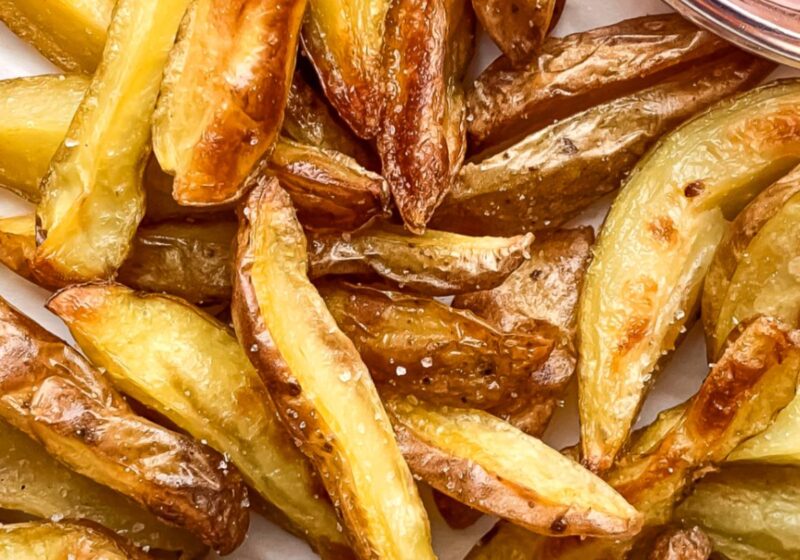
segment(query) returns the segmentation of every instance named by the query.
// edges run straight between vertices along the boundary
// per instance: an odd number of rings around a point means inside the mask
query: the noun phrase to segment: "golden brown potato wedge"
[[[466,94],[464,86],[465,74],[475,51],[475,15],[469,0],[446,0],[448,24],[448,35],[446,44],[445,65],[446,88],[444,126],[447,145],[450,174],[451,179],[457,176],[463,164],[467,149],[467,117]]]
[[[727,225],[726,221],[773,180],[800,162],[800,81],[785,81],[772,83],[719,104],[669,135],[640,163],[613,204],[594,249],[594,257],[587,274],[579,310],[579,398],[583,459],[593,470],[606,471],[626,439],[660,359],[670,351],[695,314],[704,277]]]
[[[33,261],[35,250],[35,219],[33,213],[29,214],[0,219],[0,262],[17,274],[35,283],[40,283],[34,272]],[[43,287],[50,287],[45,284]]]
[[[800,540],[797,528],[798,508],[800,501],[800,470],[796,467],[754,465],[725,466],[721,472],[711,474],[701,481],[690,496],[681,504],[676,512],[676,518],[685,523],[699,524],[709,535],[715,550],[731,560],[786,560],[800,558]]]
[[[46,0],[0,0],[0,20],[8,26],[10,30],[32,45],[44,56],[56,65],[68,71],[93,73],[101,58],[106,40],[106,32],[115,3],[114,0],[61,0],[57,2]]]
[[[555,341],[555,345],[548,359],[532,376],[533,383],[518,393],[518,398],[509,400],[489,410],[527,433],[538,437],[543,433],[563,391],[573,375],[577,362],[576,335],[578,298],[586,269],[589,263],[594,235],[591,227],[559,230],[541,236],[530,249],[531,258],[509,276],[498,288],[457,296],[452,306],[470,310],[505,332],[536,332]]]
[[[439,404],[484,409],[493,407],[528,389],[530,385],[541,385],[538,390],[549,391],[548,379],[538,380],[533,375],[550,354],[553,341],[534,334],[502,333],[470,312],[454,309],[433,299],[345,284],[326,283],[318,286],[327,307],[341,329],[353,342],[376,383],[402,395],[411,394]]]
[[[688,529],[670,528],[658,536],[652,550],[648,556],[648,560],[706,560],[711,556],[712,548],[710,539],[700,528],[695,526]]]
[[[305,227],[314,229],[325,228],[340,230],[354,230],[376,216],[388,214],[388,186],[382,177],[363,168],[355,160],[338,152],[281,139],[276,146],[269,165],[269,171],[278,178],[291,197],[299,218]]]
[[[234,286],[233,317],[237,333],[252,362],[263,376],[283,422],[322,475],[322,479],[349,530],[354,548],[360,556],[419,560],[436,558],[431,548],[429,523],[412,478],[395,441],[392,429],[367,369],[352,343],[338,328],[322,299],[307,277],[306,241],[289,199],[275,179],[262,179],[240,211]]]
[[[246,490],[236,469],[225,462],[221,455],[185,436],[174,433],[134,414],[124,400],[110,386],[100,373],[78,353],[0,299],[0,393],[0,417],[40,442],[50,454],[74,470],[126,495],[143,504],[161,519],[194,532],[205,543],[222,552],[230,552],[241,543],[247,529]]]
[[[614,191],[643,154],[664,134],[686,119],[717,101],[756,84],[773,68],[772,64],[740,52],[734,52],[710,63],[688,70],[650,88],[596,106],[537,131],[511,147],[487,159],[465,165],[458,179],[431,221],[430,227],[474,235],[510,235],[558,226],[604,195]]]
[[[138,0],[123,0],[116,5],[103,58],[41,185],[42,199],[37,209],[37,242],[36,267],[53,284],[111,276],[121,264],[129,250],[131,241],[144,212],[142,173],[150,148],[150,122],[168,53],[189,0],[171,0],[154,3]]]
[[[41,518],[52,519],[88,520],[126,536],[137,546],[148,546],[151,550],[167,553],[182,553],[184,558],[203,558],[207,549],[188,531],[164,524],[153,515],[131,499],[68,469],[47,453],[41,445],[4,422],[0,420],[0,509],[23,512]]]
[[[0,526],[0,558],[11,560],[147,560],[152,557],[141,551],[121,537],[103,529],[89,524],[30,522]]]
[[[377,138],[378,151],[381,158],[383,175],[387,180],[399,213],[408,229],[415,233],[423,233],[428,221],[450,187],[452,177],[445,116],[451,116],[447,109],[447,82],[446,71],[448,24],[448,4],[457,5],[457,0],[394,0],[387,14],[384,50],[384,97],[380,131]]]
[[[468,94],[468,106],[472,119],[469,124],[470,139],[475,145],[484,147],[510,141],[593,106],[653,85],[661,79],[706,57],[717,56],[731,46],[710,32],[699,29],[676,14],[662,14],[631,19],[561,38],[551,38],[543,44],[537,56],[517,60],[525,65],[514,69],[514,59],[502,57],[494,61],[477,79]],[[541,0],[527,0],[520,5],[506,0],[476,0],[477,4],[518,6],[524,10],[551,3]],[[529,18],[515,16],[503,18],[498,24],[504,34],[516,31],[514,24],[527,25]],[[482,9],[476,8],[480,18]]]
[[[368,146],[354,135],[352,131],[333,112],[326,99],[320,94],[306,80],[301,71],[297,70],[294,75],[286,107],[283,128],[284,135],[290,139],[303,144],[338,152],[353,158],[361,165],[370,170],[379,169],[379,164],[376,160],[376,156]]]
[[[381,221],[375,221],[360,229],[350,233],[322,232],[309,234],[309,272],[311,279],[329,275],[357,275],[378,276],[394,285],[420,293],[436,296],[455,294],[496,287],[530,257],[532,235],[522,235],[509,238],[485,237],[471,237],[439,231],[429,230],[419,236],[408,234],[402,227]]]
[[[575,535],[617,537],[632,536],[638,532],[641,520],[639,514],[616,492],[599,478],[538,440],[523,433],[488,413],[472,409],[438,406],[424,403],[412,396],[389,398],[386,405],[393,422],[400,447],[413,472],[434,487],[484,512],[500,516],[541,534],[559,536]]]
[[[800,321],[800,301],[796,269],[800,262],[792,260],[800,256],[800,234],[797,230],[800,223],[800,197],[796,196],[800,191],[800,167],[795,169],[755,198],[736,218],[716,251],[704,284],[702,303],[702,314],[710,360],[716,358],[729,334],[739,322],[761,314],[773,317],[794,325]]]
[[[279,422],[266,388],[236,340],[224,325],[183,301],[167,296],[140,294],[122,286],[111,284],[92,284],[69,288],[60,292],[49,301],[47,307],[64,320],[81,349],[99,366],[103,367],[119,389],[225,455],[236,465],[249,485],[285,516],[294,532],[306,538],[325,558],[343,558],[350,554],[345,536],[338,530],[336,515],[321,486],[303,455],[297,450],[285,429]]]
[[[386,15],[392,2],[388,0],[309,0],[308,10],[302,31],[303,45],[318,74],[327,98],[356,134],[363,138],[373,138],[378,132],[383,97],[382,84],[382,52],[384,40]]]
[[[172,195],[180,204],[201,206],[220,204],[238,199],[262,170],[279,135],[293,75],[301,23],[307,0],[194,0],[182,24],[180,35],[170,55],[153,120],[153,147],[161,167],[175,176]]]
[[[550,28],[558,0],[473,0],[473,4],[477,16],[486,31],[510,61],[512,65],[517,67],[529,64],[543,43]]]

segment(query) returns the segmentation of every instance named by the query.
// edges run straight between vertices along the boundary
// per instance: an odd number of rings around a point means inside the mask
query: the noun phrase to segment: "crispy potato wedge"
[[[395,397],[385,401],[396,432],[400,447],[413,472],[435,488],[484,512],[500,516],[541,534],[558,536],[583,535],[624,537],[636,534],[640,527],[641,517],[621,496],[599,478],[538,440],[527,435],[488,413],[472,409],[438,406],[424,403],[413,397]]]
[[[433,557],[427,516],[410,473],[395,442],[391,426],[366,367],[352,343],[338,328],[319,294],[307,278],[306,241],[289,199],[276,180],[263,178],[249,196],[240,213],[234,285],[233,317],[238,337],[265,381],[282,420],[322,475],[322,479],[348,527],[354,548],[360,556],[420,560]]]
[[[800,320],[800,298],[796,295],[800,280],[796,276],[796,268],[800,262],[792,260],[800,255],[800,233],[795,231],[800,223],[800,195],[800,166],[761,193],[737,216],[717,250],[708,272],[704,286],[702,302],[702,314],[710,360],[719,354],[728,335],[740,321],[762,314],[773,317],[794,325]]]
[[[286,139],[280,139],[276,146],[269,165],[269,171],[280,180],[282,186],[287,190],[297,210],[299,219],[305,227],[313,229],[325,228],[340,230],[354,230],[376,216],[386,215],[388,211],[388,186],[382,177],[361,167],[355,160],[338,152],[299,143]]]
[[[343,123],[328,104],[327,100],[312,87],[304,77],[302,71],[296,70],[292,81],[284,117],[283,132],[286,137],[302,144],[335,151],[351,157],[364,167],[372,171],[380,168],[372,149],[355,136],[351,130]]]
[[[392,0],[351,0],[344,2],[337,0],[310,0],[302,32],[303,45],[315,68],[327,97],[339,114],[356,134],[363,138],[373,138],[378,132],[383,97],[382,84],[382,52],[384,41],[386,16]]]
[[[0,558],[11,560],[149,560],[151,556],[135,548],[132,544],[121,537],[97,527],[86,524],[30,522],[0,526]]]
[[[50,454],[77,472],[126,495],[143,504],[161,519],[194,532],[207,544],[224,553],[231,551],[241,543],[248,526],[247,511],[243,504],[247,494],[238,472],[224,461],[221,455],[185,436],[174,433],[134,414],[127,404],[80,354],[18,312],[4,301],[0,299],[0,394],[0,417],[40,442]]]
[[[457,310],[435,300],[353,285],[324,283],[318,287],[327,307],[341,329],[353,342],[376,383],[404,395],[409,394],[440,404],[484,409],[496,406],[531,385],[540,383],[531,376],[547,358],[552,347],[552,341],[536,335],[501,332],[468,311]],[[540,390],[548,391],[548,380],[544,379]]]
[[[772,64],[739,51],[705,65],[688,70],[648,89],[595,106],[540,130],[492,157],[465,165],[458,179],[430,223],[431,227],[475,235],[508,235],[554,227],[564,223],[599,198],[617,189],[623,179],[643,154],[664,134],[692,115],[725,97],[758,83],[773,68]]]
[[[35,283],[39,283],[34,271],[33,262],[35,250],[35,218],[33,213],[0,219],[0,262],[15,273]],[[42,287],[50,287],[46,285]]]
[[[394,285],[427,295],[442,296],[496,287],[529,258],[533,235],[522,235],[509,238],[485,237],[471,237],[433,230],[429,230],[419,236],[408,234],[402,227],[381,221],[375,221],[356,231],[343,234],[335,232],[309,233],[309,274],[312,279],[330,275],[357,275],[378,276]]]
[[[247,178],[260,173],[279,135],[292,81],[301,24],[307,0],[194,0],[182,24],[179,38],[170,54],[153,120],[153,147],[161,167],[174,175],[173,196],[181,205],[215,205],[238,199],[253,182]]]
[[[698,527],[692,527],[688,529],[671,528],[666,530],[657,538],[653,548],[648,556],[648,560],[706,560],[711,556],[712,546],[709,537]]]
[[[798,528],[798,505],[800,501],[800,471],[795,467],[753,465],[725,466],[721,472],[710,474],[699,483],[692,494],[677,509],[675,517],[685,523],[697,523],[708,533],[715,550],[731,560],[784,560],[800,558],[800,540]]]
[[[154,551],[181,553],[183,558],[199,558],[204,556],[207,549],[188,531],[164,524],[153,515],[131,499],[68,469],[47,453],[41,445],[4,422],[0,421],[0,509],[23,512],[40,518],[55,519],[89,520],[127,537],[137,546],[147,546]]]
[[[462,167],[467,150],[467,118],[466,95],[464,84],[465,76],[475,50],[475,42],[476,18],[470,2],[466,0],[446,0],[448,24],[448,34],[445,57],[445,72],[446,86],[444,126],[448,152],[449,167],[451,180],[456,177]]]
[[[498,288],[457,296],[452,306],[470,310],[505,332],[537,332],[554,340],[555,345],[547,360],[531,377],[535,381],[515,399],[508,400],[490,411],[531,435],[540,436],[544,431],[564,389],[573,375],[577,362],[576,335],[578,298],[586,269],[590,260],[594,234],[590,226],[566,230],[557,230],[538,239],[530,249],[531,258],[515,271]]]
[[[45,0],[0,0],[0,20],[13,32],[32,45],[44,56],[56,65],[68,71],[93,73],[102,56],[106,38],[106,32],[115,3],[114,0],[63,0],[56,2]]]
[[[513,140],[591,107],[653,85],[663,78],[704,58],[719,55],[731,46],[710,32],[699,29],[675,13],[629,19],[608,26],[545,41],[537,55],[512,58],[495,35],[501,33],[519,35],[518,27],[543,20],[518,15],[499,18],[496,25],[486,26],[507,56],[498,58],[480,75],[468,93],[468,107],[472,119],[469,123],[470,139],[475,146],[484,147]],[[541,7],[545,13],[553,8],[550,1],[527,0],[520,5],[502,0],[475,0],[478,17],[484,22],[481,6],[518,6],[523,12]],[[531,33],[544,33],[546,25],[530,28]],[[501,28],[493,35],[491,27]],[[515,63],[523,64],[515,69]]]
[[[224,325],[183,301],[167,296],[139,294],[123,286],[110,284],[92,284],[69,288],[60,292],[49,301],[47,307],[64,320],[81,349],[98,365],[104,368],[119,389],[225,455],[236,465],[248,484],[284,515],[296,533],[306,538],[326,558],[345,558],[351,555],[345,536],[337,528],[337,518],[321,487],[305,457],[297,450],[285,429],[278,421],[276,412],[264,385],[239,344]]]
[[[142,181],[143,168],[150,149],[150,122],[168,53],[189,0],[171,0],[152,3],[139,0],[123,0],[116,5],[103,58],[41,185],[42,199],[37,209],[37,269],[53,283],[64,283],[111,276],[121,264],[130,248],[130,243],[144,212]]]
[[[727,225],[726,218],[736,214],[759,191],[800,161],[800,81],[775,82],[720,104],[671,133],[639,164],[612,206],[595,247],[581,299],[579,314],[579,398],[583,459],[593,470],[606,471],[625,441],[660,359],[671,350],[695,313],[703,280]]]
[[[520,1],[500,0],[474,0],[473,4],[477,16],[484,28],[513,66],[517,67],[529,64],[543,43],[550,28],[558,0],[524,0]],[[481,83],[480,78],[475,87],[480,87]],[[526,80],[524,84],[529,87],[530,82]]]

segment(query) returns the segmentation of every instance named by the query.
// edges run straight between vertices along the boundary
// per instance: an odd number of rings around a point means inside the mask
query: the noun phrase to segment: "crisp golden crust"
[[[392,419],[400,447],[413,472],[435,488],[483,512],[499,516],[540,534],[557,536],[590,535],[625,537],[638,533],[641,520],[638,513],[604,482],[569,459],[544,444],[485,412],[463,408],[454,408],[426,404],[412,397],[387,399],[386,405]]]
[[[193,531],[206,543],[223,552],[230,552],[242,542],[248,525],[247,509],[242,504],[246,497],[246,490],[237,471],[223,460],[222,456],[189,438],[169,431],[134,414],[125,402],[84,358],[0,299],[0,348],[3,352],[0,376],[0,416],[43,444],[50,453],[75,470],[125,494],[145,505],[161,519]]]
[[[278,138],[293,77],[299,32],[306,5],[306,0],[280,0],[276,2],[261,0],[195,0],[183,23],[180,36],[170,56],[154,118],[153,137],[155,152],[162,167],[175,175],[173,195],[179,203],[187,205],[212,205],[237,200],[249,186],[247,178],[259,172]]]
[[[723,102],[671,133],[640,163],[613,204],[597,242],[582,293],[579,312],[579,392],[583,455],[586,464],[600,471],[608,469],[627,437],[660,359],[670,351],[695,315],[704,277],[727,227],[726,217],[731,217],[775,177],[800,162],[800,119],[795,109],[800,99],[800,81],[776,82]]]
[[[309,274],[311,278],[333,275],[377,276],[402,289],[434,296],[449,295],[496,287],[529,258],[533,236],[523,235],[507,238],[485,237],[471,237],[439,231],[429,230],[419,237],[408,233],[402,227],[381,221],[374,221],[358,230],[344,234],[333,232],[309,233]]]
[[[478,18],[490,36],[513,65],[518,67],[530,63],[544,41],[551,25],[558,0],[476,0],[473,4]]]
[[[731,46],[709,32],[697,28],[676,14],[665,14],[630,19],[609,26],[547,40],[533,59],[522,60],[526,65],[516,69],[512,60],[501,57],[484,70],[468,93],[468,104],[471,117],[469,132],[471,140],[477,146],[489,146],[517,138],[590,107],[653,85],[663,78],[705,57],[719,54]],[[516,16],[499,22],[504,30],[509,30],[510,21],[527,22],[527,18]],[[537,5],[545,2],[529,0],[522,5]],[[494,0],[491,4],[501,4],[503,0]]]
[[[60,560],[64,559],[75,560],[150,560],[152,557],[138,549],[123,537],[100,527],[89,523],[66,522],[62,523],[30,522],[0,526],[0,557],[17,560]]]
[[[307,279],[305,239],[288,197],[275,180],[264,179],[251,193],[241,210],[234,283],[233,317],[238,336],[265,382],[281,418],[304,453],[312,460],[349,530],[353,545],[360,556],[418,559],[433,558],[427,517],[410,474],[397,447],[391,427],[366,368],[353,345],[337,327],[320,296]]]
[[[659,137],[699,111],[724,98],[758,83],[774,68],[773,64],[744,53],[735,51],[709,63],[689,69],[647,89],[605,102],[543,128],[497,154],[465,165],[458,179],[430,222],[431,227],[475,235],[511,235],[559,226],[601,197],[617,189],[626,175]]]
[[[387,183],[382,177],[362,167],[353,159],[339,152],[302,144],[282,138],[276,146],[269,164],[269,171],[277,177],[290,196],[303,226],[312,229],[354,230],[374,217],[388,214],[389,195]]]
[[[536,334],[502,333],[470,312],[454,309],[436,300],[352,285],[327,283],[317,286],[328,308],[342,330],[353,342],[367,366],[376,384],[403,395],[412,394],[438,404],[488,409],[529,390],[546,392],[550,389],[546,378],[535,390],[527,387],[536,383],[530,376],[548,358],[553,342]]]

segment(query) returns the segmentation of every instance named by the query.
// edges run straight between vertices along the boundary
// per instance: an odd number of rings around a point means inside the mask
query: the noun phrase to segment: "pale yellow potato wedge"
[[[137,549],[123,538],[96,527],[74,523],[58,523],[31,522],[0,526],[0,558],[7,560],[147,560],[152,557]]]

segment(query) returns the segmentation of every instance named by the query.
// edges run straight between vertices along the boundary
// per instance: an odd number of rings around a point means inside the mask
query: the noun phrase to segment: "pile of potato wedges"
[[[800,157],[800,80],[764,81],[775,67],[672,14],[641,17],[561,37],[551,36],[564,0],[29,0],[0,0],[0,20],[64,72],[0,81],[0,186],[30,203],[29,213],[0,217],[0,264],[52,293],[45,306],[66,324],[77,346],[56,337],[0,297],[0,560],[193,559],[236,551],[247,535],[251,510],[302,539],[324,560],[420,560],[436,558],[420,487],[433,488],[432,504],[453,528],[469,527],[484,513],[499,520],[467,556],[472,560],[757,560],[800,559]],[[709,369],[696,395],[633,432],[648,389],[684,334],[699,319],[706,337]],[[558,451],[540,440],[570,384],[578,380],[580,443]],[[504,53],[474,79],[467,78],[480,25]],[[568,225],[604,196],[614,198],[602,228]]]

